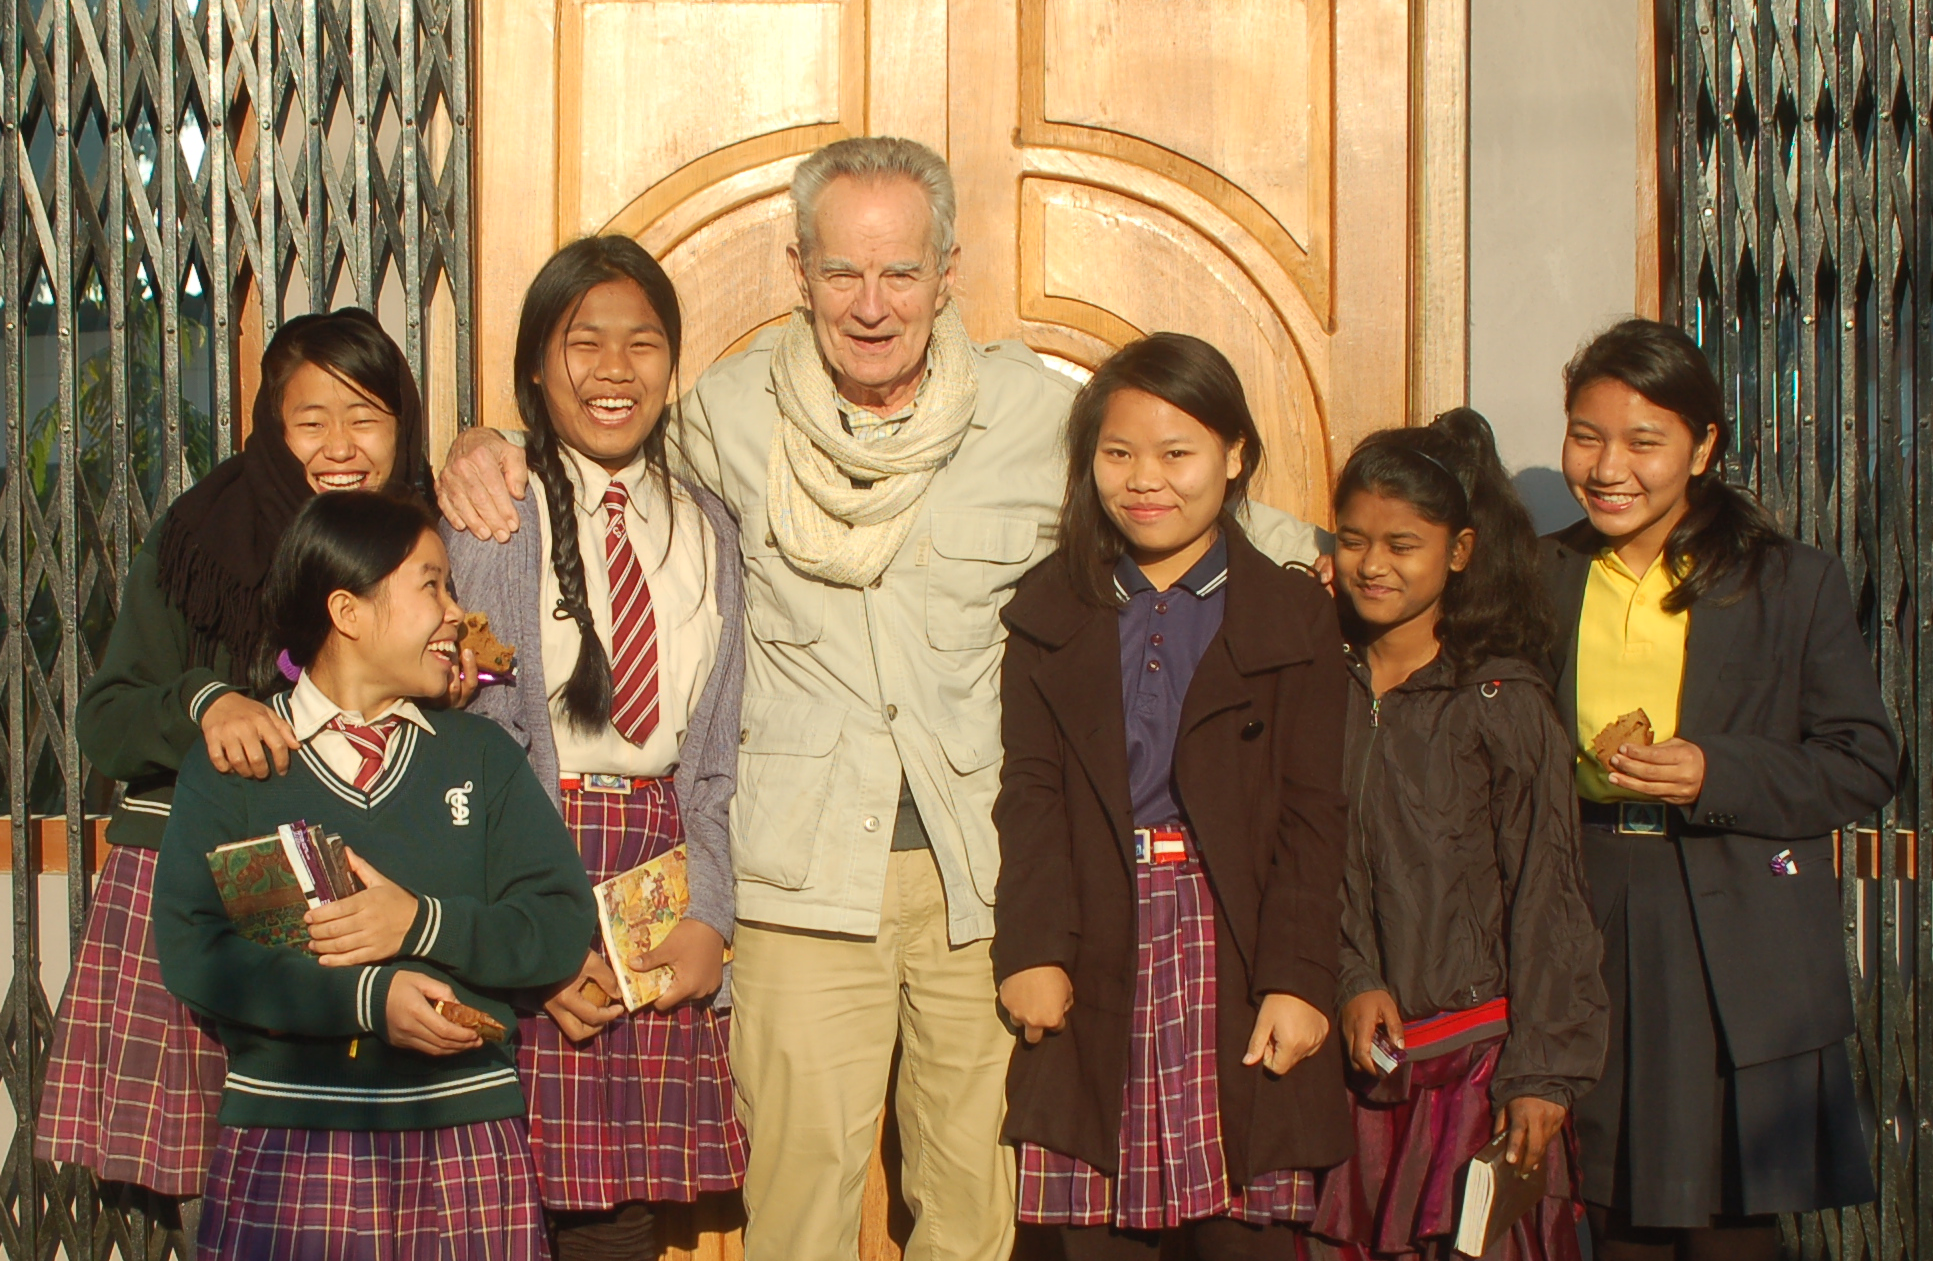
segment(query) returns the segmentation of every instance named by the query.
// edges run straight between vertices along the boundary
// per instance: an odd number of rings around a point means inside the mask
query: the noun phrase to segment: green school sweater
[[[403,722],[390,765],[365,794],[335,775],[310,747],[298,751],[287,774],[262,781],[215,773],[198,744],[184,760],[155,878],[153,925],[164,982],[184,1003],[218,1021],[230,1066],[219,1119],[229,1126],[378,1130],[435,1128],[523,1115],[525,1106],[515,1069],[513,992],[553,985],[575,975],[597,931],[591,889],[575,844],[514,740],[493,722],[460,712],[430,712],[434,736]],[[335,832],[377,869],[418,896],[420,907],[398,958],[380,966],[325,968],[303,948],[259,946],[236,933],[224,912],[205,858],[217,845],[261,835],[298,818]],[[384,1040],[386,1000],[394,973],[404,968],[448,980],[461,1000],[489,1012],[509,1028],[511,1040],[446,1057],[393,1048]],[[274,704],[287,717],[287,696]]]
[[[235,688],[242,674],[226,648],[194,630],[181,610],[168,601],[160,585],[157,559],[161,534],[168,520],[165,514],[154,526],[129,566],[120,606],[102,658],[81,694],[74,728],[80,749],[103,776],[127,784],[107,826],[109,843],[159,849],[170,811],[176,776],[187,752],[201,742],[200,718],[214,700]]]

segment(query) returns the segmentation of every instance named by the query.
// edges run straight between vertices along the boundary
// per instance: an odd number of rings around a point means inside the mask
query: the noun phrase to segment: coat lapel
[[[1695,602],[1689,611],[1689,616],[1677,735],[1688,739],[1709,730],[1722,668],[1747,639],[1758,610],[1748,608],[1749,599],[1737,599],[1735,588],[1715,599],[1707,598]]]
[[[1577,724],[1576,699],[1577,671],[1577,632],[1593,551],[1575,540],[1575,528],[1560,536],[1557,546],[1554,580],[1550,589],[1558,630],[1551,652],[1555,676],[1554,696],[1563,730],[1574,733]],[[1580,524],[1588,529],[1588,522]]]
[[[1116,616],[1104,610],[1093,610],[1072,637],[1048,655],[1032,676],[1067,741],[1091,781],[1121,843],[1126,847],[1133,827],[1120,678],[1120,642]]]

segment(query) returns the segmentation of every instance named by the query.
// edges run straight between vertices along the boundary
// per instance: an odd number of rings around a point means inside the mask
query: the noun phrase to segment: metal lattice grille
[[[1877,1204],[1787,1222],[1787,1245],[1800,1256],[1889,1261],[1933,1253],[1933,1166],[1921,1147],[1933,1134],[1933,1078],[1923,1071],[1933,1046],[1933,999],[1921,1004],[1919,979],[1933,964],[1933,875],[1914,870],[1933,797],[1933,750],[1925,747],[1933,690],[1933,460],[1933,336],[1927,268],[1933,265],[1933,163],[1916,161],[1933,96],[1933,13],[1925,0],[1679,0],[1676,46],[1682,317],[1718,368],[1741,432],[1738,473],[1797,536],[1843,557],[1892,717],[1905,742],[1904,774],[1894,806],[1845,840],[1843,854],[1848,960],[1858,978],[1855,1073],[1876,1141]]]
[[[13,973],[0,1019],[0,1066],[18,1126],[0,1169],[0,1245],[10,1257],[158,1256],[188,1252],[177,1223],[122,1195],[103,1204],[87,1172],[32,1160],[33,1120],[53,1020],[38,968],[36,819],[66,820],[68,941],[78,941],[88,900],[81,821],[105,803],[77,750],[72,723],[80,689],[105,645],[127,563],[155,518],[181,489],[234,449],[258,349],[288,314],[353,303],[377,310],[425,384],[431,414],[447,420],[471,412],[467,0],[0,0],[0,387],[4,651],[0,691],[13,866]]]

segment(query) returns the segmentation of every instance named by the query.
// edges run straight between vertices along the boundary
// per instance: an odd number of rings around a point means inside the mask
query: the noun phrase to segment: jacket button
[[[749,738],[749,727],[742,727],[739,736],[739,743],[742,745],[748,742]]]
[[[868,815],[863,818],[862,823],[863,829],[868,832],[876,832],[879,827],[879,819],[875,816]]]
[[[896,719],[898,711],[896,705],[892,704],[888,704],[885,708],[885,715],[889,721]]]
[[[1252,741],[1260,737],[1264,730],[1264,723],[1258,719],[1246,724],[1242,729],[1240,735],[1243,740]]]
[[[765,545],[768,547],[776,547],[776,539],[774,533],[768,532],[765,537]]]

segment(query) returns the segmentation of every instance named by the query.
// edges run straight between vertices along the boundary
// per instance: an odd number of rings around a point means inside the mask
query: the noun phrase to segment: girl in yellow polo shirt
[[[1575,1108],[1597,1261],[1661,1261],[1674,1255],[1771,1260],[1779,1254],[1773,1215],[1861,1203],[1875,1194],[1844,1041],[1854,1027],[1829,833],[1880,808],[1892,795],[1898,750],[1838,559],[1785,538],[1757,501],[1722,480],[1729,433],[1722,392],[1699,348],[1678,328],[1628,319],[1595,338],[1566,367],[1563,472],[1587,519],[1546,541],[1545,571],[1561,630],[1546,664],[1566,729],[1574,733],[1585,867],[1605,948],[1603,971],[1611,1003],[1610,1055],[1600,1085]]]

